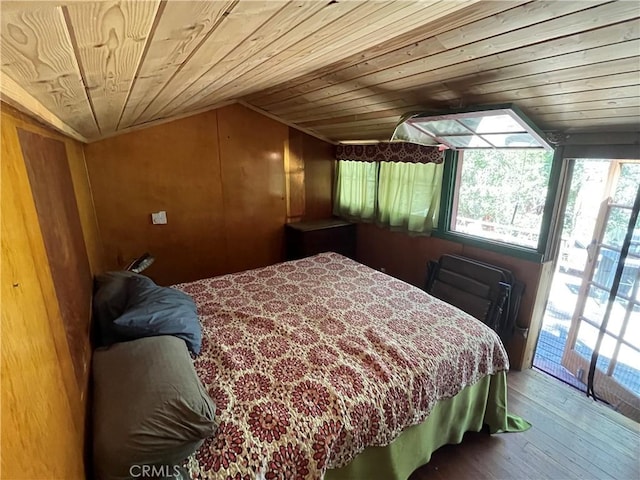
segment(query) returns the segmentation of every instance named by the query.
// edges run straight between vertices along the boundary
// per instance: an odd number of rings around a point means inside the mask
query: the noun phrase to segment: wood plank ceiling
[[[262,1],[234,0],[204,1],[154,0],[17,2],[1,0],[1,99],[29,112],[72,136],[88,141],[238,101],[330,141],[388,139],[400,115],[415,110],[434,110],[497,103],[515,103],[543,129],[569,132],[640,131],[640,4],[636,1],[383,1],[348,0]]]

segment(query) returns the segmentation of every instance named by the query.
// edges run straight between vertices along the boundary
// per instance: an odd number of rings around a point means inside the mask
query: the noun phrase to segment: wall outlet
[[[160,211],[151,214],[152,220],[152,224],[167,224],[167,218],[166,211]]]

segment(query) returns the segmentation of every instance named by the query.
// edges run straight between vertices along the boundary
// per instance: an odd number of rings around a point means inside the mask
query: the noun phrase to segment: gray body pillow
[[[184,340],[171,336],[156,336],[123,343],[117,343],[106,349],[96,349],[93,359],[94,398],[93,409],[93,447],[95,476],[100,480],[131,478],[145,465],[161,467],[171,472],[202,444],[203,440],[215,432],[214,416],[216,407],[198,378]]]

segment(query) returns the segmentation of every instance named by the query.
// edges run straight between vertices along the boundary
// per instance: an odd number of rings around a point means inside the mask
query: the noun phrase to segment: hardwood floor
[[[593,401],[582,393],[535,369],[518,372],[510,372],[508,378],[508,405],[511,412],[521,416],[533,424],[527,432],[490,435],[486,433],[467,433],[461,445],[448,445],[435,452],[430,462],[413,473],[409,480],[462,479],[617,479],[623,480],[640,479],[640,425],[610,409],[605,405]]]

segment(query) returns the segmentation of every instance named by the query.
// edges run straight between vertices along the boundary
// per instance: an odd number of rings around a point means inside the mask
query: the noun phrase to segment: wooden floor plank
[[[607,462],[609,458],[609,453],[600,450],[600,446],[607,445],[596,441],[579,430],[575,431],[558,417],[552,417],[528,399],[512,394],[510,404],[512,409],[532,423],[533,427],[527,434],[525,438],[536,446],[540,451],[544,452],[550,462],[562,462],[563,466],[570,466],[572,471],[578,474],[578,478],[620,478],[618,474],[623,472],[624,468],[611,467],[616,475],[608,475],[607,472],[597,467],[587,467],[589,462],[594,462],[598,465]]]
[[[623,448],[629,452],[633,452],[631,446],[637,438],[637,424],[635,424],[636,432],[632,431],[634,422],[608,408],[588,408],[595,402],[584,394],[572,388],[563,389],[559,390],[556,385],[557,381],[550,377],[542,381],[526,383],[515,381],[510,386],[510,393],[515,394],[521,394],[534,403],[557,416],[562,417],[571,411],[570,420],[573,425],[586,433],[592,433],[592,424],[598,424],[598,438],[604,437],[614,442],[616,446]],[[630,448],[624,448],[625,444]],[[551,397],[554,401],[550,402]]]
[[[532,422],[532,428],[525,432],[494,435],[483,433],[467,433],[461,445],[447,445],[434,453],[430,462],[413,473],[409,480],[479,479],[640,479],[640,425],[615,412],[602,403],[596,402],[569,386],[543,373],[533,370],[509,373],[509,410]]]

